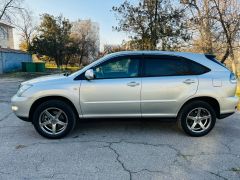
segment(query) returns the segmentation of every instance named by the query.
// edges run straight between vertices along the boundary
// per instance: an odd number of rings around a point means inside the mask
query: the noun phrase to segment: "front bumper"
[[[12,110],[16,116],[23,120],[28,120],[29,118],[30,109],[32,104],[32,99],[28,97],[19,97],[15,95],[11,98],[11,104]]]

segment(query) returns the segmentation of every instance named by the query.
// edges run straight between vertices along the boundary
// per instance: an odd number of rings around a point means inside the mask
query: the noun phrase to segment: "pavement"
[[[14,78],[0,77],[0,179],[76,179],[91,180],[95,179],[112,180],[126,180],[131,179],[142,180],[151,179],[155,180],[168,179],[205,179],[209,180],[214,179],[240,179],[240,114],[238,113],[230,117],[223,120],[218,120],[215,127],[211,133],[206,136],[198,138],[190,137],[186,135],[178,129],[175,123],[170,123],[151,120],[98,120],[81,122],[69,136],[63,139],[57,140],[49,140],[42,137],[36,133],[31,123],[21,121],[11,112],[10,105],[10,97],[17,91],[18,85],[23,79]]]

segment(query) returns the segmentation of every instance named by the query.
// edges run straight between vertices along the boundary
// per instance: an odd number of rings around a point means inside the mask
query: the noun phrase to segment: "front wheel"
[[[76,121],[76,116],[70,105],[64,102],[65,101],[55,100],[49,100],[39,105],[36,109],[33,115],[33,121],[32,121],[35,128],[39,134],[47,138],[56,139],[61,138],[65,136],[74,128]]]
[[[178,122],[180,126],[184,131],[186,133],[191,136],[198,137],[203,136],[209,133],[213,128],[215,124],[216,120],[216,114],[212,106],[205,102],[201,101],[193,101],[195,102],[191,102],[184,106],[179,114],[178,118]]]

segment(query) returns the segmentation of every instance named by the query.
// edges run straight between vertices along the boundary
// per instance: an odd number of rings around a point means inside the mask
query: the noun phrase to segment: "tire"
[[[62,138],[69,134],[73,129],[75,126],[77,117],[75,113],[69,104],[63,101],[59,100],[49,100],[39,105],[35,110],[33,114],[33,118],[32,121],[35,128],[38,133],[42,136],[51,139],[57,139]]]
[[[200,137],[206,135],[212,130],[215,125],[216,121],[216,113],[211,105],[210,106],[207,102],[201,101],[194,101],[184,105],[184,106],[180,111],[179,115],[178,116],[178,124],[181,129],[187,134],[194,137]]]

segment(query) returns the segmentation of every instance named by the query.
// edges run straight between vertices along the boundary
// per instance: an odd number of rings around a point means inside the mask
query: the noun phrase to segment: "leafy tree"
[[[70,39],[70,35],[71,25],[69,21],[61,16],[55,17],[51,15],[47,14],[43,14],[41,18],[42,20],[40,25],[37,31],[39,32],[37,34],[33,39],[29,50],[35,53],[48,56],[54,59],[58,67],[62,65],[65,58],[65,54],[69,51],[70,45],[69,47]]]
[[[168,50],[175,49],[181,44],[185,42],[191,38],[187,30],[184,18],[185,17],[184,10],[179,6],[177,7],[172,5],[170,0],[141,0],[136,4],[132,4],[127,0],[122,4],[118,7],[114,7],[111,9],[115,12],[118,22],[118,26],[113,28],[118,31],[123,31],[129,33],[131,41],[137,45],[137,49],[157,49]]]

